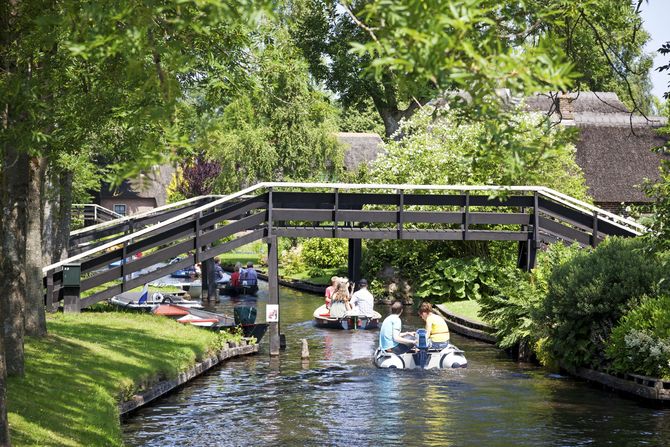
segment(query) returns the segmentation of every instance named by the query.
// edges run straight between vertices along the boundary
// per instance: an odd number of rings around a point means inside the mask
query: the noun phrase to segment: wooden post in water
[[[302,339],[301,341],[302,345],[302,349],[301,356],[302,359],[307,359],[310,357],[308,344],[306,339]]]
[[[268,305],[274,305],[279,306],[278,271],[278,261],[277,236],[270,236],[266,239],[268,246],[268,290],[269,294],[268,301]],[[271,357],[279,355],[280,347],[279,324],[279,315],[277,321],[269,322],[270,352]]]

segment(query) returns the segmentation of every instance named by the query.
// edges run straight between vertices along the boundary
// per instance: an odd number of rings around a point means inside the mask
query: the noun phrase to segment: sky
[[[651,73],[651,77],[653,85],[653,94],[661,99],[664,92],[668,90],[668,83],[670,80],[670,75],[667,71],[660,73],[655,70],[656,67],[666,64],[670,61],[670,56],[662,56],[656,52],[664,42],[670,41],[670,0],[651,0],[643,5],[642,14],[645,29],[650,33],[651,38],[645,49],[656,56],[654,60],[654,69]]]

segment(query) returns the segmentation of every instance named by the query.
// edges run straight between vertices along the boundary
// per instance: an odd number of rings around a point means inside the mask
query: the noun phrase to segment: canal
[[[431,446],[670,446],[670,410],[651,408],[573,379],[550,374],[541,368],[516,363],[492,346],[453,335],[451,341],[466,352],[470,367],[462,370],[418,371],[379,370],[372,365],[371,356],[377,344],[378,331],[348,332],[315,328],[311,320],[313,310],[323,302],[320,297],[280,288],[282,331],[287,337],[287,349],[277,358],[269,358],[266,337],[259,355],[229,361],[223,366],[196,379],[180,390],[137,412],[123,424],[125,443],[130,446],[345,446],[378,445]],[[245,304],[223,296],[216,310],[232,313],[232,306]],[[259,320],[264,319],[267,290],[267,286],[258,293]],[[420,326],[421,321],[417,316],[404,314],[403,325],[406,330]],[[300,338],[308,339],[311,357],[307,362],[300,359]]]

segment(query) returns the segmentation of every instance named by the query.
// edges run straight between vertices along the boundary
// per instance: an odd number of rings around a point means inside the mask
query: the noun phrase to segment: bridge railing
[[[102,224],[116,219],[123,218],[123,216],[113,211],[96,204],[73,204],[72,207],[71,220],[74,227],[83,227]]]
[[[94,248],[103,244],[111,238],[123,236],[191,210],[222,197],[217,195],[200,196],[154,208],[145,212],[126,216],[117,215],[110,219],[106,219],[93,225],[89,225],[70,232],[69,253],[75,255]]]
[[[608,235],[633,236],[640,234],[645,228],[635,222],[541,187],[520,187],[420,185],[370,185],[366,184],[288,183],[262,183],[233,194],[214,199],[208,203],[167,210],[163,215],[146,216],[160,220],[154,224],[122,236],[104,241],[97,246],[58,263],[45,267],[46,304],[50,307],[63,299],[67,310],[75,311],[137,287],[173,272],[268,236],[345,238],[350,239],[492,240],[515,241],[524,247],[525,267],[532,268],[536,249],[544,237],[549,241],[561,240],[594,246]],[[78,263],[80,283],[73,294],[64,278],[63,270]],[[107,229],[100,226],[100,233],[106,234]],[[166,262],[177,257],[178,261],[172,264]]]

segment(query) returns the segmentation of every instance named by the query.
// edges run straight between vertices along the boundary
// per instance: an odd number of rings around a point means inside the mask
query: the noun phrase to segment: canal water
[[[123,424],[124,440],[128,446],[512,446],[670,446],[670,410],[654,409],[573,379],[550,374],[541,368],[514,362],[492,346],[452,335],[452,342],[465,351],[469,362],[468,369],[431,371],[375,369],[370,359],[377,343],[378,331],[348,332],[315,328],[312,322],[312,311],[322,303],[321,298],[283,288],[280,292],[282,332],[286,335],[287,349],[277,358],[269,358],[266,337],[258,355],[226,362],[223,366],[196,379],[180,390],[137,412]],[[403,316],[403,331],[421,327],[421,320],[407,310]],[[243,301],[223,297],[215,309],[231,313],[234,306],[248,304]],[[258,293],[259,321],[264,318],[268,292],[266,287]],[[300,360],[302,337],[308,340],[311,356],[307,361]],[[379,309],[385,316],[388,309]]]

